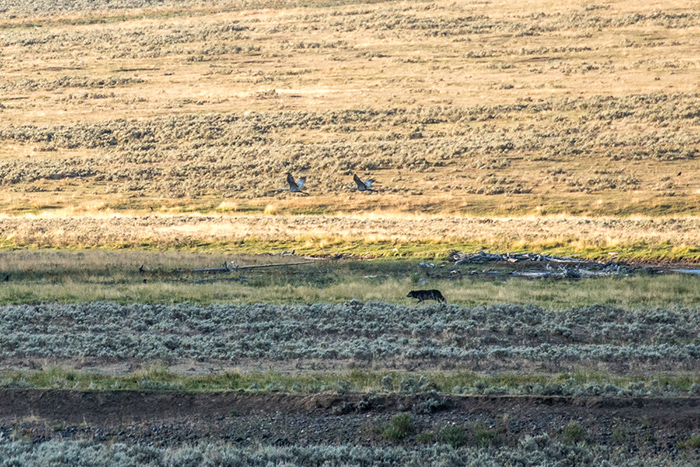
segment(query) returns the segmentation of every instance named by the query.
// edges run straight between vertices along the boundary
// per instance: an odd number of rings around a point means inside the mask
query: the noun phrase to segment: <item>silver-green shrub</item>
[[[0,442],[0,467],[21,467],[38,466],[67,467],[86,465],[93,467],[108,467],[243,466],[258,467],[281,466],[289,467],[324,466],[346,467],[359,465],[368,466],[409,466],[414,467],[430,465],[473,467],[491,467],[512,466],[529,467],[542,466],[549,467],[573,465],[587,467],[651,467],[672,465],[682,467],[697,465],[692,458],[671,458],[668,454],[639,452],[630,454],[624,450],[617,451],[600,446],[577,444],[569,445],[554,441],[546,435],[524,438],[517,447],[501,447],[497,449],[473,447],[453,448],[445,443],[411,448],[399,447],[376,447],[349,445],[328,446],[324,445],[279,447],[265,446],[245,448],[204,442],[193,446],[167,447],[154,447],[143,445],[128,445],[117,443],[109,445],[99,444],[88,441]]]
[[[0,306],[0,357],[89,357],[159,359],[234,360],[244,358],[278,360],[301,359],[331,359],[367,361],[397,359],[461,362],[500,367],[523,361],[546,363],[555,369],[581,363],[636,366],[663,365],[688,369],[700,367],[700,313],[697,309],[677,307],[645,309],[626,309],[596,306],[557,311],[531,306],[497,305],[470,308],[452,305],[416,307],[373,302],[369,303],[286,305],[261,304],[200,306],[191,304],[152,305],[97,303]],[[430,390],[433,384],[424,378],[400,381],[400,391],[409,393]],[[538,389],[542,394],[563,395],[574,393],[569,386]],[[620,388],[591,388],[585,392],[615,393]],[[504,322],[513,323],[507,332],[498,326]],[[387,390],[395,384],[386,380]],[[563,334],[562,326],[571,331]],[[642,388],[631,387],[631,393]]]

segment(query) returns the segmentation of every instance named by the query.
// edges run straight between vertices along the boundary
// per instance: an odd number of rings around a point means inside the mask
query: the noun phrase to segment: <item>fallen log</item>
[[[524,261],[537,262],[547,262],[565,264],[582,264],[597,265],[602,267],[608,264],[595,261],[582,259],[570,256],[561,257],[530,253],[506,253],[500,254],[481,251],[471,254],[463,253],[452,249],[449,254],[449,258],[455,262],[454,265],[465,264],[481,264],[489,262],[497,262],[501,261],[513,263]]]
[[[252,265],[237,265],[234,260],[227,263],[223,263],[222,267],[193,269],[189,272],[218,272],[237,271],[257,268],[276,267],[280,267],[298,265],[314,263],[315,261],[310,260],[308,261],[280,263],[275,263]]]

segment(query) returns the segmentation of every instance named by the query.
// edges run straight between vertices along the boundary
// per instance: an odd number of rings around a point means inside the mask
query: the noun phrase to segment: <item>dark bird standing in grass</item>
[[[290,172],[288,172],[286,178],[288,185],[289,183],[289,188],[280,189],[278,192],[285,191],[289,191],[293,193],[301,193],[308,196],[308,193],[302,191],[302,188],[305,182],[306,177],[299,178],[296,182]]]
[[[8,273],[7,276],[6,274],[3,280],[3,282],[9,282],[10,276]]]

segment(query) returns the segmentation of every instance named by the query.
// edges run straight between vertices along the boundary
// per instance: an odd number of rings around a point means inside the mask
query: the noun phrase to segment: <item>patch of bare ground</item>
[[[549,434],[557,438],[567,424],[576,423],[585,428],[587,441],[603,445],[624,444],[633,449],[672,451],[680,441],[687,439],[699,429],[700,401],[696,398],[579,398],[555,397],[482,397],[441,396],[430,411],[420,410],[433,395],[345,394],[330,393],[307,396],[280,394],[260,395],[245,393],[189,394],[176,393],[112,392],[85,392],[42,390],[1,390],[0,395],[0,432],[37,441],[53,439],[91,439],[98,442],[152,443],[163,446],[176,445],[196,439],[205,439],[210,442],[221,441],[243,446],[261,443],[283,445],[300,445],[348,443],[367,445],[388,443],[377,429],[398,413],[408,413],[414,419],[415,429],[401,444],[415,444],[417,434],[436,431],[447,426],[481,423],[500,437],[505,444],[512,444],[529,435]]]

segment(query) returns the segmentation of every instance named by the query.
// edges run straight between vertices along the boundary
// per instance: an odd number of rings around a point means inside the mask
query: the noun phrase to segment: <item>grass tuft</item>
[[[564,427],[562,432],[563,440],[568,444],[575,444],[580,442],[584,440],[586,436],[586,429],[577,422],[571,422]]]
[[[454,448],[458,448],[465,445],[469,438],[467,430],[463,427],[458,425],[451,425],[443,428],[440,432],[440,440]]]
[[[414,429],[414,423],[410,414],[405,413],[403,414],[398,414],[392,418],[389,424],[385,425],[381,428],[381,434],[387,441],[396,442],[401,441],[409,435],[413,433]]]

